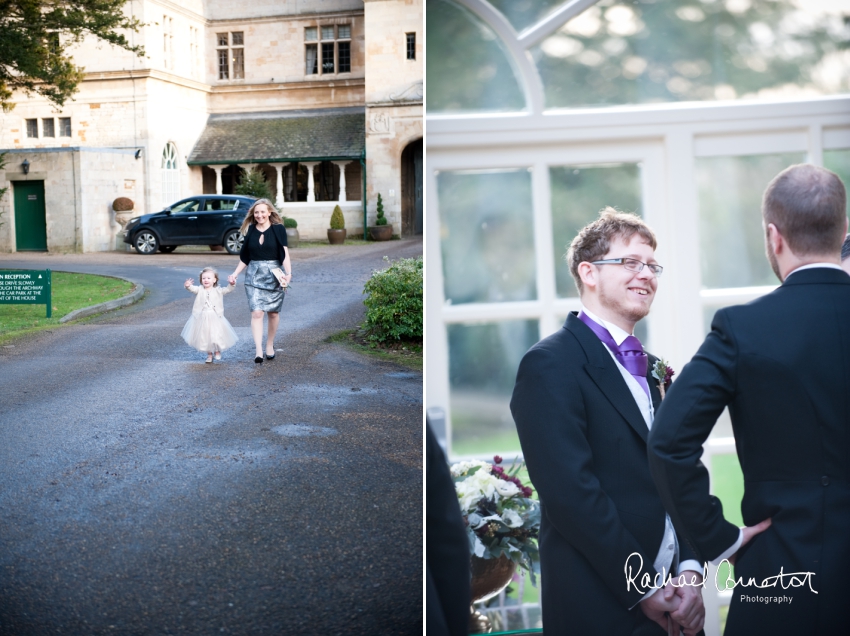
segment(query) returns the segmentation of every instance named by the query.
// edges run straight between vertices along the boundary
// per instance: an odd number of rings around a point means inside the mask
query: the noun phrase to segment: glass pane
[[[545,85],[547,107],[563,107],[700,100],[799,98],[816,94],[836,94],[850,90],[850,78],[844,51],[847,35],[843,14],[850,12],[850,0],[832,0],[828,2],[804,2],[800,0],[671,0],[648,2],[601,2],[583,12],[531,51]]]
[[[427,48],[430,58],[426,66],[427,84],[426,108],[429,112],[488,111],[515,111],[524,109],[524,97],[502,44],[494,32],[470,12],[447,0],[427,0],[426,10],[427,30]]]
[[[445,296],[449,304],[530,300],[536,299],[536,292],[530,169],[478,172],[440,172],[437,179]]]
[[[763,192],[771,180],[781,171],[791,165],[804,162],[805,158],[802,153],[784,153],[786,154],[730,157],[698,158],[696,164],[700,226],[700,256],[703,288],[730,288],[778,284],[778,280],[771,269],[765,254],[764,231],[762,226],[761,203]]]
[[[42,119],[43,137],[55,137],[54,118],[44,118]]]
[[[338,42],[338,55],[339,73],[347,73],[351,71],[350,58],[350,42],[346,41]]]
[[[244,32],[234,32],[231,34],[232,38],[232,45],[236,46],[240,46],[244,45]]]
[[[334,26],[322,26],[321,28],[322,40],[334,40]]]
[[[844,184],[846,190],[850,191],[850,149],[842,149],[840,150],[830,150],[824,151],[823,156],[824,167],[832,171],[837,174]],[[847,213],[850,217],[850,198],[848,198],[847,207]]]
[[[599,211],[609,205],[625,212],[639,212],[641,204],[640,164],[617,164],[601,166],[567,166],[550,168],[553,235],[557,293],[559,297],[577,297],[578,293],[565,258],[569,245],[580,229],[597,218]]]
[[[496,8],[504,15],[518,32],[535,24],[560,5],[567,4],[569,0],[490,0],[490,4]]]
[[[448,324],[450,398],[452,430],[452,452],[457,455],[488,453],[502,451],[521,450],[509,406],[518,366],[523,355],[539,338],[538,321],[507,321],[488,324],[468,325]]]
[[[334,73],[334,46],[333,42],[321,44],[322,52],[322,74],[329,74]]]
[[[309,27],[305,29],[305,41],[317,41],[317,27]]]
[[[350,25],[338,25],[338,37],[341,39],[346,39],[350,38]]]
[[[217,37],[218,46],[228,46],[228,34],[226,33],[219,33],[218,32]]]

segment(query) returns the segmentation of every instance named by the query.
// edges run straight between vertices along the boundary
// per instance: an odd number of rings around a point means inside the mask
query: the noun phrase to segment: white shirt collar
[[[581,310],[589,317],[593,320],[607,329],[618,346],[622,344],[625,339],[632,334],[628,333],[618,326],[610,322],[603,320],[582,305]]]
[[[786,275],[786,280],[791,274],[808,269],[819,268],[830,268],[839,270],[844,271],[840,266],[833,263],[812,263],[805,265],[801,266],[793,270]]]

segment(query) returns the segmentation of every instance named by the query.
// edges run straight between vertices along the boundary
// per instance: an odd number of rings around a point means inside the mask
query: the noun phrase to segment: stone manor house
[[[136,214],[156,212],[184,197],[207,193],[232,193],[241,171],[256,166],[264,172],[284,215],[296,219],[302,238],[324,238],[334,205],[342,207],[349,235],[362,233],[365,213],[368,225],[374,225],[379,192],[395,235],[422,234],[423,74],[423,0],[128,0],[124,10],[146,24],[139,32],[129,34],[132,43],[145,45],[145,58],[91,39],[73,49],[74,60],[86,70],[78,93],[59,110],[38,96],[15,95],[16,108],[0,115],[0,152],[7,152],[5,169],[0,169],[0,187],[11,187],[0,202],[0,251],[92,252],[116,249],[119,230],[111,204],[118,196],[133,199]]]

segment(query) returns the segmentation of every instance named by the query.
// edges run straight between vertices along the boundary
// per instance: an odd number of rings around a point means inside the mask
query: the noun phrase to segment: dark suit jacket
[[[284,225],[280,224],[272,224],[271,228],[278,242],[278,259],[282,265],[286,255],[284,249],[288,244],[286,231]],[[240,260],[247,265],[252,261],[251,257],[248,237],[257,230],[254,224],[250,224],[246,233],[244,242],[240,251]]]
[[[850,278],[841,270],[819,268],[792,273],[779,289],[749,304],[718,310],[706,341],[672,386],[656,416],[650,439],[650,462],[660,493],[680,534],[686,536],[704,561],[716,558],[736,541],[739,529],[724,520],[719,500],[709,495],[707,471],[699,461],[702,445],[723,409],[728,405],[746,487],[742,507],[744,522],[749,526],[772,516],[772,526],[740,551],[734,575],[761,581],[784,572],[813,572],[814,595],[807,587],[783,589],[781,585],[765,588],[735,587],[725,634],[834,634],[850,632],[846,619],[850,616],[850,360]],[[742,602],[741,595],[794,597],[790,604]]]
[[[574,315],[570,315],[562,329],[529,349],[520,365],[511,405],[531,481],[538,492],[542,510],[540,545],[543,624],[546,634],[622,634],[663,632],[635,606],[645,591],[627,590],[625,567],[630,554],[640,553],[644,570],[654,577],[653,563],[659,550],[665,527],[665,511],[650,475],[646,457],[647,426],[627,385],[605,345]],[[647,376],[656,409],[660,400],[655,379]],[[694,558],[693,553],[683,550],[681,558]],[[656,358],[650,355],[650,369]]]
[[[430,425],[426,425],[426,566],[427,581],[426,596],[427,636],[462,636],[467,634],[471,600],[471,565],[468,539],[454,486],[444,454],[431,430]]]

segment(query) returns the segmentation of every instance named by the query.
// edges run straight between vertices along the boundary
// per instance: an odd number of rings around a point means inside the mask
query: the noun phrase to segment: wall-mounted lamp
[[[140,147],[135,153],[135,159],[139,160],[142,154],[142,150]]]
[[[29,161],[25,159],[22,163],[21,165],[24,175],[27,175],[29,171],[30,166],[30,162]]]

